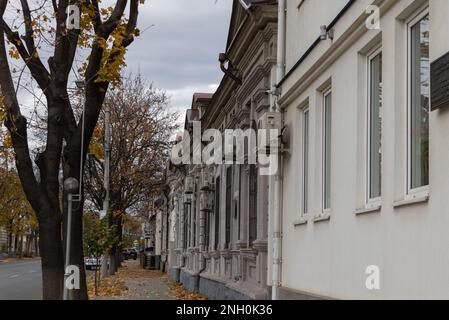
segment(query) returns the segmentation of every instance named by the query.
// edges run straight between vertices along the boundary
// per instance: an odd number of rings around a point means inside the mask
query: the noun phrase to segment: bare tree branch
[[[16,157],[16,166],[23,186],[29,201],[35,210],[39,210],[41,205],[39,199],[41,193],[34,173],[29,151],[27,135],[27,128],[26,119],[21,114],[19,105],[10,71],[5,44],[4,33],[3,28],[0,28],[0,75],[0,87],[4,98],[4,102],[7,108],[7,116],[6,125],[10,131]],[[3,21],[3,16],[6,9],[7,0],[0,0],[0,17]]]
[[[50,75],[38,56],[36,50],[32,54],[28,51],[18,33],[11,30],[11,29],[7,24],[2,17],[0,20],[0,24],[8,39],[17,49],[21,57],[29,69],[33,77],[37,82],[40,87],[44,92],[44,93],[48,93],[47,89],[49,88],[50,80]]]

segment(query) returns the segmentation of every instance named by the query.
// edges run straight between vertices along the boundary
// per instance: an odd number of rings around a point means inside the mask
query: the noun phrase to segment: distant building
[[[7,234],[5,230],[1,227],[0,228],[0,252],[6,252],[7,250]]]

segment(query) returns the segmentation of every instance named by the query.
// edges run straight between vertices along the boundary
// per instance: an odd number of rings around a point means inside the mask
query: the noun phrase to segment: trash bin
[[[144,269],[154,270],[158,270],[160,268],[161,256],[152,254],[144,253],[141,259],[141,264]]]

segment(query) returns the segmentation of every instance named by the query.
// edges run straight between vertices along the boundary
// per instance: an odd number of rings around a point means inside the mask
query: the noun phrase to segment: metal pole
[[[67,230],[66,249],[65,266],[65,270],[66,270],[70,263],[70,259],[71,237],[72,215],[72,207],[73,197],[71,193],[69,193],[68,196],[68,213]],[[64,283],[63,300],[68,300],[68,294],[69,294],[67,286],[65,282],[66,281],[69,274],[65,273]]]
[[[82,98],[81,102],[82,104],[82,108],[81,129],[82,129],[81,134],[81,140],[80,161],[80,172],[79,185],[78,200],[81,204],[82,198],[83,183],[84,165],[84,147],[85,123],[86,102],[85,97],[86,93],[85,88],[86,90],[86,85],[85,81],[80,81],[77,83],[77,87],[81,90],[82,90]]]
[[[103,205],[103,209],[107,216],[109,208],[110,174],[110,153],[111,149],[110,142],[111,138],[110,117],[110,111],[109,106],[105,106],[105,138],[104,147],[105,151],[104,174],[104,186],[106,194],[105,199]]]
[[[104,168],[104,180],[105,198],[103,204],[103,212],[107,218],[109,210],[110,188],[110,160],[111,148],[110,144],[111,140],[110,115],[110,108],[106,103],[105,110],[105,134],[104,149],[105,153]],[[105,253],[103,259],[101,269],[101,276],[106,277],[108,273],[108,254]]]
[[[270,176],[270,189],[273,188],[272,195],[273,199],[272,212],[269,217],[273,219],[272,260],[272,300],[279,300],[279,289],[281,285],[281,278],[282,268],[281,264],[282,260],[282,198],[282,160],[282,154],[280,153],[276,158],[278,171],[275,176]],[[278,6],[278,41],[276,77],[277,77],[277,84],[283,79],[285,72],[285,63],[286,19],[286,0],[280,0]],[[278,96],[274,96],[273,112],[280,112],[277,103]]]

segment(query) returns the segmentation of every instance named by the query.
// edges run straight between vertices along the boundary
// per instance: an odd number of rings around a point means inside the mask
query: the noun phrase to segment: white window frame
[[[301,156],[302,160],[301,167],[301,200],[302,198],[301,207],[301,217],[307,217],[310,211],[310,154],[310,111],[309,106],[307,103],[302,110],[301,108],[301,127],[302,131],[301,148]],[[306,130],[305,121],[306,119],[306,115],[308,116],[308,120],[307,133]],[[307,167],[308,167],[306,172],[306,160],[307,162]],[[306,152],[306,142],[307,144],[307,155]],[[305,178],[307,174],[307,182]],[[307,208],[305,207],[307,202]]]
[[[382,199],[382,190],[380,197],[372,198],[370,196],[371,176],[370,178],[371,162],[370,152],[371,146],[371,139],[370,135],[371,129],[371,70],[371,63],[374,58],[383,53],[382,46],[378,46],[367,55],[367,83],[366,110],[366,125],[365,136],[366,140],[365,161],[366,166],[365,175],[366,179],[365,188],[365,192],[366,208],[368,209],[378,207],[381,205]],[[382,185],[382,174],[381,176],[381,187]],[[381,170],[382,172],[382,165]]]
[[[417,188],[412,188],[411,183],[411,141],[410,137],[411,123],[411,107],[412,103],[411,86],[411,58],[412,53],[411,46],[412,45],[411,38],[412,34],[411,30],[422,19],[429,14],[429,9],[427,5],[406,21],[406,26],[407,30],[406,34],[407,56],[407,68],[406,66],[407,73],[406,77],[407,87],[406,121],[406,161],[406,171],[405,180],[406,200],[411,200],[419,198],[424,198],[429,197],[430,185],[424,186]],[[430,116],[429,118],[429,127],[430,125]],[[430,111],[430,104],[429,109]]]
[[[322,214],[325,216],[331,215],[330,214],[332,206],[332,197],[330,203],[330,208],[325,208],[326,206],[326,174],[325,170],[326,160],[326,104],[326,97],[331,94],[333,99],[333,94],[332,87],[329,87],[322,92],[322,117],[321,136],[322,134],[321,141],[322,145],[321,149],[322,159],[321,169],[322,179],[321,186],[322,184],[322,193],[321,200]],[[331,100],[331,111],[333,107],[332,98]],[[331,141],[331,154],[332,152],[332,139]],[[329,190],[332,190],[331,185]],[[331,158],[331,165],[332,163],[332,156]],[[332,169],[330,173],[332,176]],[[332,130],[332,124],[331,126],[331,132]]]

